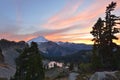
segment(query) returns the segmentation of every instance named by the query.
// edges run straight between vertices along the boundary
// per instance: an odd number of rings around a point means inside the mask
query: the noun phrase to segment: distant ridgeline
[[[24,48],[26,43],[23,41],[17,42],[13,41],[9,41],[5,39],[1,39],[0,42],[0,48],[2,49],[6,49],[11,47],[15,47],[18,48],[16,47],[23,48]]]
[[[43,56],[43,58],[56,61],[64,62],[68,63],[66,62],[74,62],[78,63],[83,62],[89,62],[91,55],[92,55],[91,52],[92,45],[79,44],[67,43],[62,43],[58,45],[57,43],[53,42],[48,41],[50,42],[46,42],[39,44],[38,43],[38,47],[42,56]],[[5,39],[1,39],[0,42],[0,48],[3,50],[12,49],[17,50],[18,53],[20,51],[18,50],[25,48],[25,47],[27,44],[27,43],[23,41],[17,42],[13,41],[9,41]],[[45,51],[49,53],[45,53],[44,50],[44,48],[46,48],[45,50],[46,50],[48,51]],[[59,53],[65,53],[62,55],[60,55],[58,56]],[[65,54],[68,53],[69,52],[69,54]],[[83,49],[84,48],[86,49]],[[54,54],[56,55],[53,55]]]

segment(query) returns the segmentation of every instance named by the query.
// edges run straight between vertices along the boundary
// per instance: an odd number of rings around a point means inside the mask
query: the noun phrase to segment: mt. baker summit
[[[34,38],[32,39],[27,42],[28,43],[30,44],[32,42],[41,43],[50,41],[48,40],[44,37],[42,36],[38,36],[40,37]]]

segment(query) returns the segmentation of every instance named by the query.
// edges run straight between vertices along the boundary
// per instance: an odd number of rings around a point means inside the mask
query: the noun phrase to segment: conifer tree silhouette
[[[44,75],[45,77],[44,72],[42,61],[41,56],[38,49],[37,44],[34,42],[32,42],[31,45],[31,47],[29,47],[27,46],[17,59],[16,64],[16,71],[15,75],[10,79],[12,80],[44,80]]]
[[[115,8],[117,3],[115,2],[111,2],[111,4],[110,4],[106,7],[106,11],[105,14],[106,12],[105,20],[103,20],[100,18],[98,19],[96,23],[93,27],[92,29],[94,29],[90,32],[94,37],[92,41],[94,41],[94,45],[93,50],[95,51],[92,51],[98,55],[96,56],[99,56],[101,60],[100,60],[104,68],[106,67],[107,68],[113,68],[115,65],[115,59],[116,61],[115,57],[116,59],[115,53],[119,53],[120,54],[119,50],[120,50],[119,46],[115,43],[113,42],[114,38],[115,40],[119,39],[114,35],[120,32],[120,29],[115,27],[117,26],[115,25],[120,24],[120,23],[117,22],[120,20],[120,17],[113,14],[112,15],[112,10],[113,12]]]

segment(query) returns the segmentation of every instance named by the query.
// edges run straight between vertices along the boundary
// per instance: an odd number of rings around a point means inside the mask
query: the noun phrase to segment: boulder
[[[90,80],[120,80],[120,76],[119,78],[120,74],[118,71],[107,72],[109,71],[105,71],[103,72],[95,72],[90,78]]]

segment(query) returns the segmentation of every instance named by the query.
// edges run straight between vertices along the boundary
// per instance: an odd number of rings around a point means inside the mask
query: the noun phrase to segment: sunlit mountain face
[[[0,3],[0,38],[4,38],[10,40],[18,41],[22,40],[27,41],[34,38],[39,36],[43,36],[52,41],[72,42],[77,43],[81,43],[92,44],[94,43],[90,40],[93,38],[90,32],[92,30],[92,26],[95,24],[96,20],[100,17],[105,18],[105,15],[106,5],[108,5],[112,0],[70,0],[1,0]],[[117,4],[117,5],[113,13],[114,13],[119,16],[120,14],[120,0],[113,0],[118,3]],[[119,44],[120,44],[120,40],[116,41],[114,42],[116,42]],[[118,37],[120,37],[120,34],[117,34]],[[120,27],[120,26],[117,25],[117,27]]]

